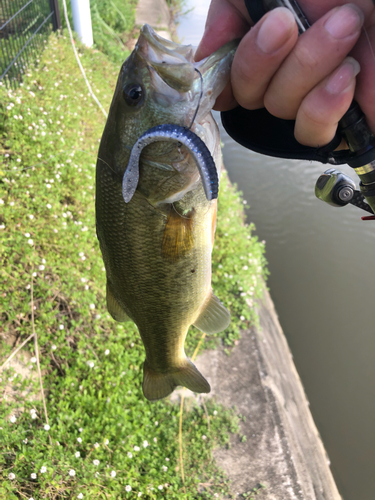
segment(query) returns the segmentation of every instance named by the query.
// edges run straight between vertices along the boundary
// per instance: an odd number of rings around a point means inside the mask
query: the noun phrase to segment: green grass
[[[167,400],[151,404],[143,398],[141,386],[144,351],[135,326],[129,323],[117,324],[109,316],[105,307],[105,275],[95,231],[94,198],[94,177],[97,148],[104,125],[103,115],[89,95],[74,58],[68,37],[52,35],[37,69],[29,68],[22,86],[15,92],[0,86],[0,145],[3,155],[0,171],[1,334],[0,359],[5,360],[13,348],[4,339],[9,336],[18,345],[32,333],[31,303],[31,281],[33,285],[35,326],[38,336],[50,429],[46,430],[37,377],[17,377],[11,368],[0,373],[1,400],[0,417],[0,499],[66,499],[70,498],[105,499],[143,498],[150,499],[166,498],[209,499],[228,492],[228,481],[213,461],[212,451],[215,446],[228,446],[230,434],[237,431],[237,418],[233,409],[226,409],[206,398],[206,408],[190,400],[186,404],[183,419],[183,438],[185,486],[181,480],[178,439],[179,406]],[[257,322],[252,302],[260,295],[264,273],[264,246],[251,234],[253,227],[244,225],[243,200],[224,175],[222,179],[216,243],[213,258],[213,288],[232,314],[232,325],[224,332],[205,343],[211,347],[221,341],[229,349],[239,337],[239,330]],[[93,88],[103,105],[108,109],[119,70],[101,52],[80,48],[81,60]],[[202,334],[191,328],[186,349],[191,354]],[[32,341],[22,351],[34,354]],[[36,364],[27,362],[33,374]]]
[[[120,65],[130,53],[128,43],[134,36],[135,10],[139,0],[91,0],[90,3],[92,27],[93,31],[94,48],[98,49],[107,55],[110,60],[116,64]],[[60,11],[63,29],[66,25],[62,0],[59,0]],[[71,12],[70,0],[66,0],[69,21],[73,30],[73,20]]]

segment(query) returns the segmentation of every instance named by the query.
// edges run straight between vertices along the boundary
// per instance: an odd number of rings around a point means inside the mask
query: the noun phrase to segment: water
[[[375,433],[374,426],[375,404],[374,392],[375,370],[375,310],[372,297],[375,284],[375,268],[373,262],[375,242],[375,222],[361,222],[362,211],[354,207],[333,208],[316,199],[314,195],[315,182],[326,167],[317,163],[281,160],[258,155],[234,143],[222,129],[224,162],[232,181],[240,186],[250,207],[247,212],[248,219],[256,224],[258,237],[266,241],[267,257],[271,274],[268,285],[307,394],[312,412],[331,461],[331,468],[340,491],[345,500],[373,500],[375,488]],[[187,8],[196,6],[194,10],[180,20],[179,34],[184,43],[199,44],[209,4],[208,0],[188,0]],[[355,179],[355,175],[349,166],[340,169]]]

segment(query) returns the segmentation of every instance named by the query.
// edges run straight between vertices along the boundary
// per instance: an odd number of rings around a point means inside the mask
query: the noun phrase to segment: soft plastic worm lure
[[[212,200],[218,198],[218,190],[219,184],[217,172],[215,164],[210,152],[205,144],[197,135],[187,128],[178,125],[170,124],[163,124],[149,129],[143,134],[139,138],[132,148],[127,168],[124,174],[122,184],[122,192],[124,200],[127,203],[131,200],[137,187],[139,179],[139,158],[144,147],[154,142],[161,141],[171,141],[183,144],[190,152],[197,165],[202,181],[207,200]]]

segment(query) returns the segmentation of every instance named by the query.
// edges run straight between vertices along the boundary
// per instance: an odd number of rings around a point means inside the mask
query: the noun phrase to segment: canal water
[[[256,224],[256,233],[261,240],[266,240],[266,253],[270,271],[268,285],[309,401],[313,416],[322,437],[331,462],[331,469],[344,500],[373,500],[375,496],[375,429],[374,425],[375,405],[374,391],[375,371],[375,308],[373,297],[375,282],[375,222],[361,222],[362,211],[354,207],[333,208],[316,199],[314,195],[315,182],[326,166],[316,163],[277,159],[258,155],[236,144],[221,127],[224,161],[232,181],[238,184],[248,203],[247,218]],[[187,0],[184,6],[192,11],[179,19],[178,33],[182,43],[198,44],[202,35],[209,4],[209,0]],[[340,169],[355,179],[355,175],[348,165]],[[220,122],[220,116],[217,112],[214,117]]]

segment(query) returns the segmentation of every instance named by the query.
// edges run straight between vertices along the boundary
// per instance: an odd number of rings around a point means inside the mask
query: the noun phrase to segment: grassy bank
[[[30,69],[20,89],[12,92],[0,86],[0,148],[4,156],[0,165],[1,303],[1,328],[0,363],[35,330],[38,336],[44,387],[47,395],[48,426],[41,401],[32,340],[23,349],[26,372],[22,377],[9,367],[0,373],[1,400],[0,417],[0,498],[52,499],[69,498],[106,499],[141,498],[215,498],[228,490],[227,481],[212,459],[212,448],[227,445],[230,433],[237,431],[235,412],[218,406],[213,400],[204,399],[205,405],[188,402],[183,416],[182,431],[185,484],[182,480],[179,457],[179,406],[167,400],[151,404],[143,398],[141,387],[144,350],[133,324],[115,324],[105,309],[105,273],[95,233],[94,197],[94,179],[96,152],[104,125],[104,117],[89,95],[74,58],[68,37],[52,35],[37,69]],[[264,266],[263,247],[251,233],[252,228],[243,224],[243,201],[224,175],[221,186],[217,234],[213,259],[213,289],[232,313],[232,324],[226,331],[207,342],[206,347],[222,341],[229,348],[238,337],[240,328],[246,328],[257,320],[251,304],[260,292]],[[93,88],[104,107],[108,110],[119,68],[100,52],[80,48],[81,60]],[[202,334],[192,328],[188,338],[187,352],[191,355]]]
[[[94,47],[104,53],[115,64],[121,65],[130,52],[131,41],[134,37],[135,11],[138,0],[90,0],[90,5]],[[70,24],[73,30],[73,21],[70,0],[66,0],[67,11]],[[61,14],[62,26],[65,30],[66,26],[63,3],[59,0],[59,6]]]

